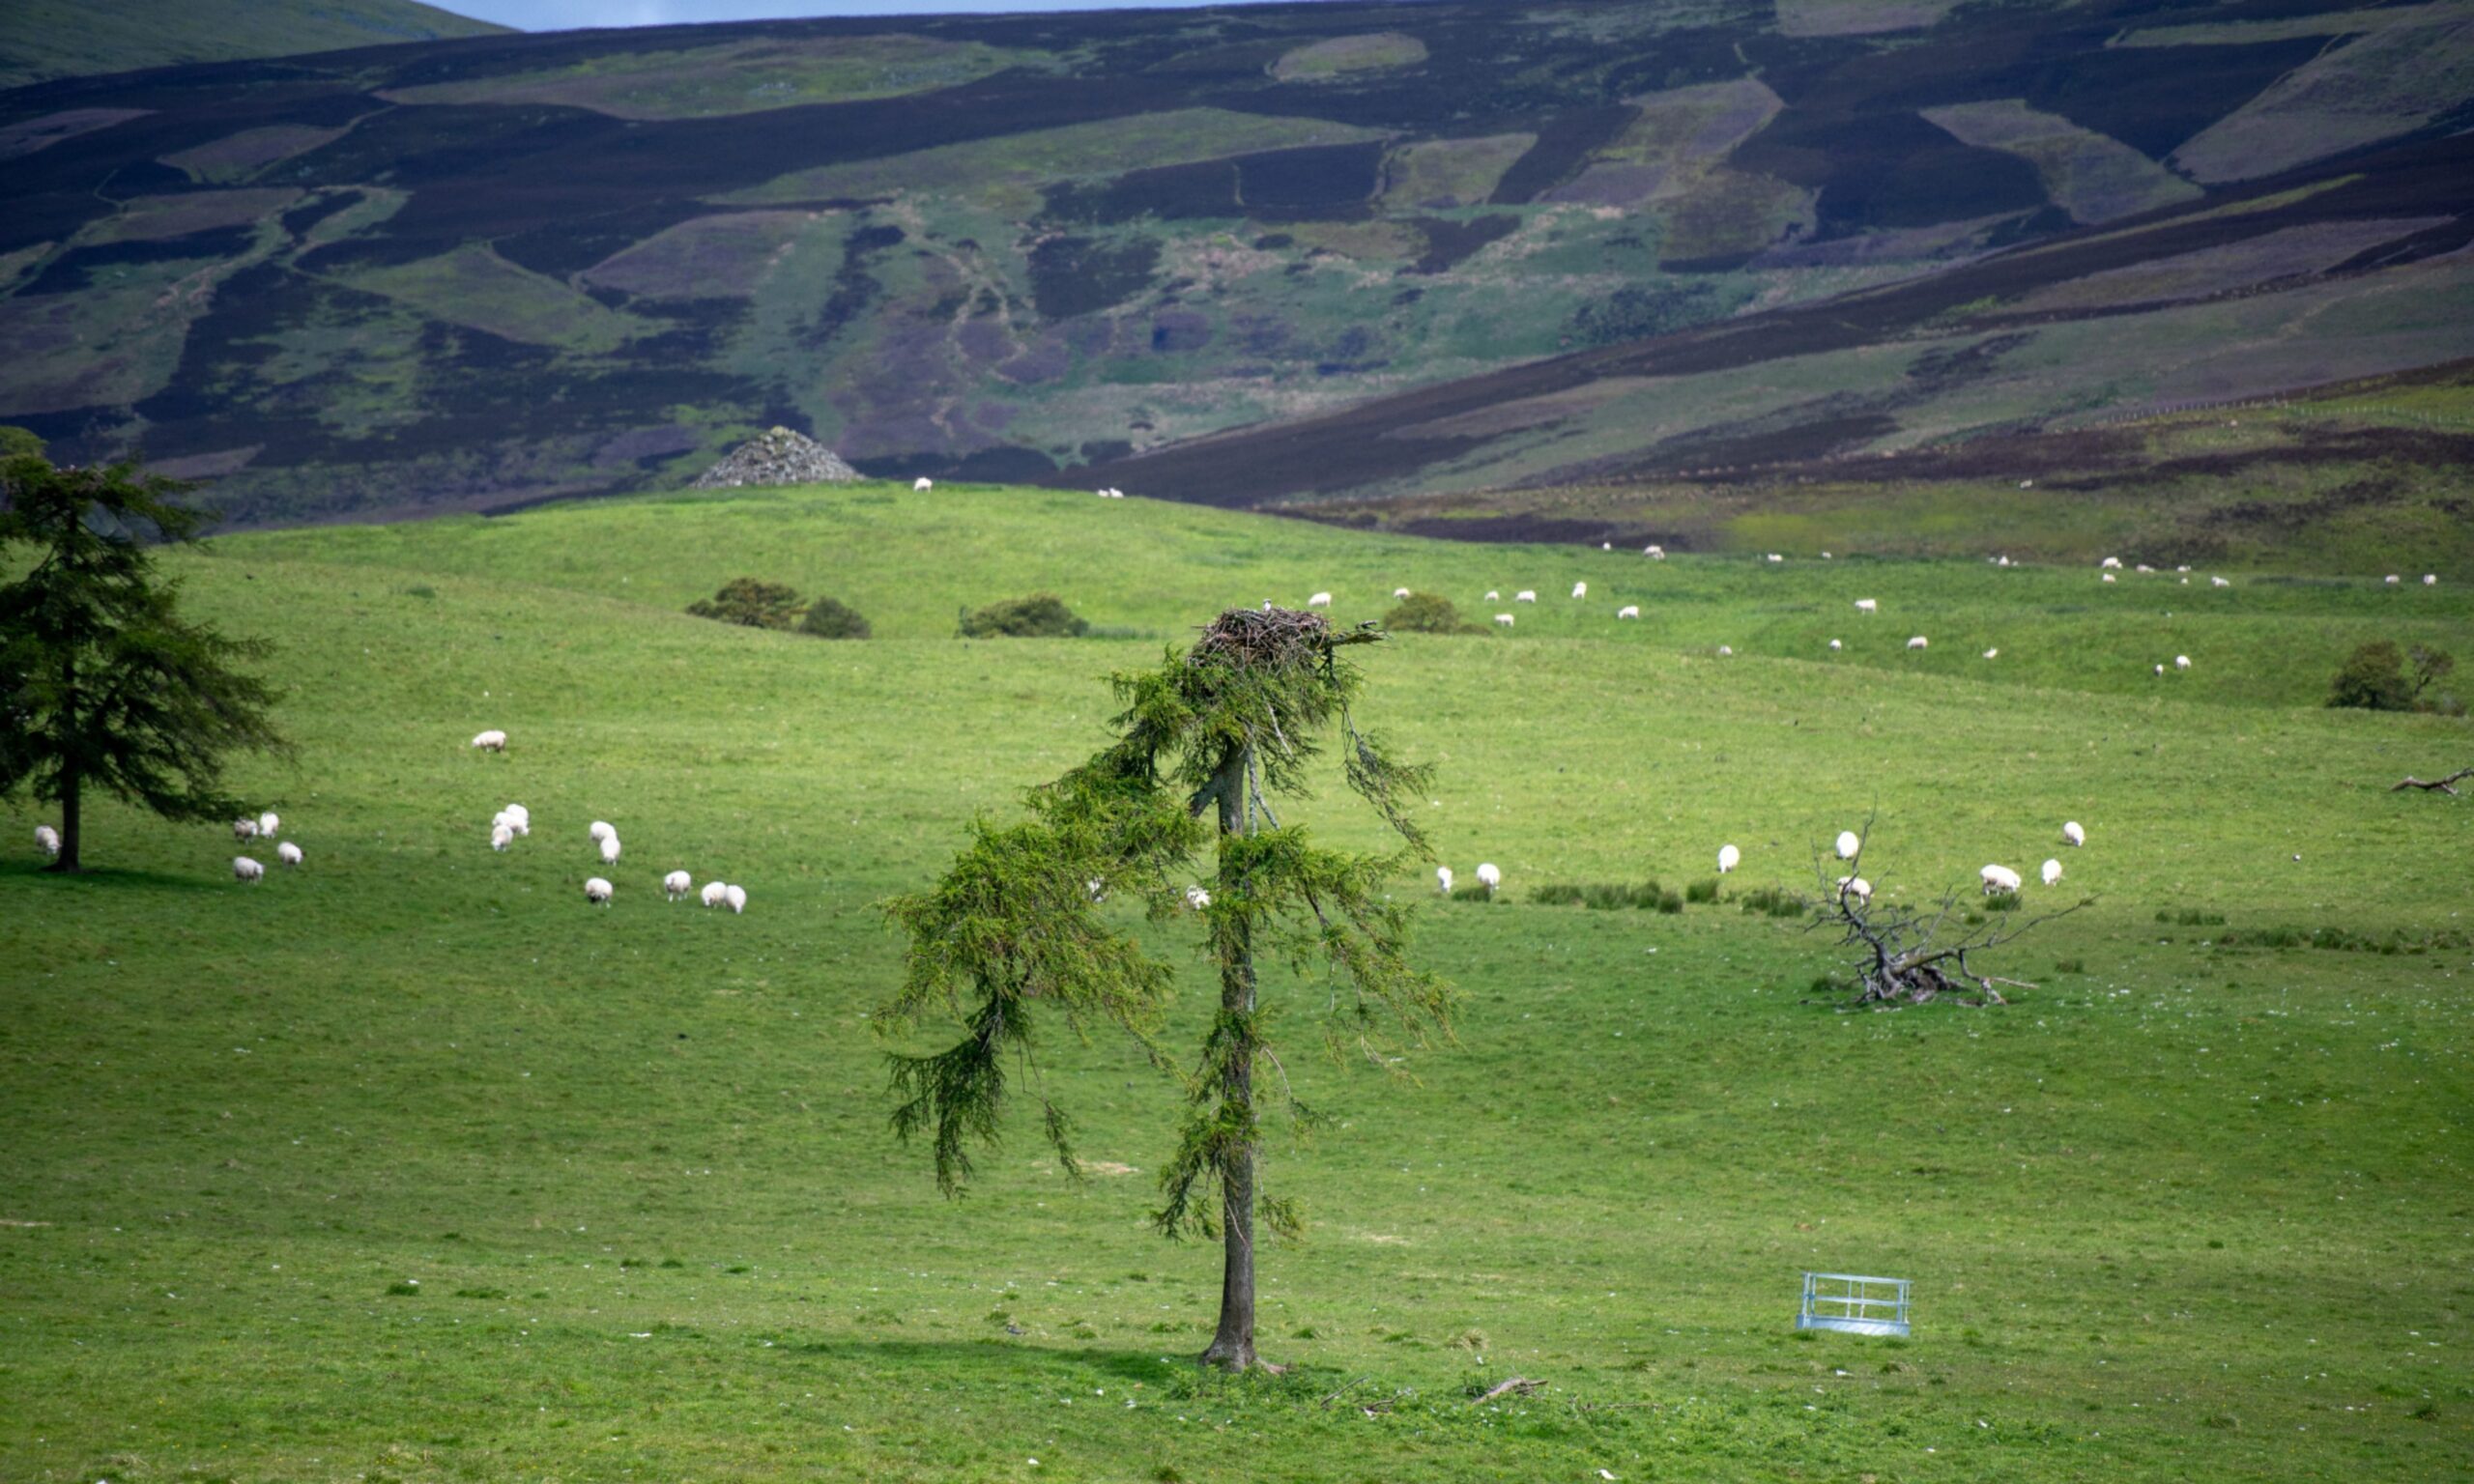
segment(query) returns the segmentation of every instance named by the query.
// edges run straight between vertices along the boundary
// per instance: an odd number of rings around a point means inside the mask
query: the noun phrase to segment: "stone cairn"
[[[787,427],[776,426],[729,454],[694,480],[693,489],[785,486],[850,482],[862,476],[829,448]]]

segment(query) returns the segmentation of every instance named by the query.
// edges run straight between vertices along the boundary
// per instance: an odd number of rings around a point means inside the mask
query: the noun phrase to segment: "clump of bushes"
[[[830,596],[820,596],[808,608],[800,622],[800,631],[812,636],[828,639],[865,640],[871,637],[871,625],[857,611]]]
[[[1709,878],[1689,884],[1684,891],[1687,901],[1694,903],[1714,903],[1719,898],[1720,882],[1715,878]]]
[[[1740,910],[1747,915],[1764,915],[1773,918],[1792,918],[1804,916],[1808,907],[1801,899],[1775,887],[1755,889],[1740,898]]]
[[[2389,711],[2425,711],[2461,717],[2467,711],[2464,701],[2449,692],[2434,693],[2431,688],[2454,671],[2456,661],[2448,651],[2419,644],[2402,652],[2394,642],[2378,641],[2361,644],[2349,655],[2334,678],[2326,706]]]
[[[1439,595],[1414,592],[1399,601],[1384,615],[1381,625],[1386,631],[1453,635],[1475,635],[1488,632],[1485,626],[1464,620],[1452,601]]]
[[[2448,928],[2417,935],[2398,928],[2383,937],[2336,927],[2325,927],[2308,931],[2287,927],[2242,932],[2225,932],[2216,939],[2218,947],[2286,949],[2308,947],[2329,951],[2419,956],[2434,952],[2461,952],[2474,945],[2474,934]]]
[[[1089,624],[1051,594],[1037,594],[1027,597],[1002,601],[962,614],[958,632],[963,638],[1026,637],[1039,638],[1081,638],[1089,631]]]
[[[1454,901],[1474,901],[1483,903],[1491,903],[1496,898],[1482,884],[1467,884],[1454,887],[1450,899]]]
[[[751,577],[739,577],[726,584],[712,599],[691,603],[687,610],[690,614],[745,626],[778,630],[791,629],[800,616],[801,607],[797,591],[789,585],[764,582]]]
[[[725,585],[713,598],[691,603],[686,611],[693,615],[739,625],[780,631],[795,631],[825,639],[867,639],[871,631],[867,620],[853,609],[827,595],[805,604],[792,586],[741,576]]]
[[[1615,883],[1549,884],[1535,888],[1529,899],[1540,905],[1580,905],[1598,910],[1637,909],[1680,913],[1684,905],[1683,896],[1665,889],[1654,878],[1639,884]]]
[[[2196,908],[2183,908],[2178,911],[2160,909],[2155,915],[2155,921],[2160,924],[2195,927],[2223,926],[2228,920],[2222,913]]]

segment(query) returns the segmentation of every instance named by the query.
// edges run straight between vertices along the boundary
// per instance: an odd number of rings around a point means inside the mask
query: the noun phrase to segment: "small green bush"
[[[1451,600],[1440,595],[1414,592],[1396,603],[1383,617],[1380,625],[1387,631],[1397,632],[1456,635],[1475,635],[1488,632],[1485,626],[1464,620]]]
[[[1986,912],[2012,912],[2018,910],[2021,904],[2021,899],[2019,893],[2003,891],[1991,894],[1984,898],[1982,904]]]
[[[1456,887],[1452,894],[1452,899],[1455,901],[1492,902],[1495,899],[1483,885],[1469,884]]]
[[[1720,883],[1715,877],[1690,883],[1685,890],[1685,899],[1694,903],[1713,903],[1719,899]]]
[[[964,638],[1024,637],[1041,638],[1080,638],[1088,632],[1089,625],[1051,594],[1040,594],[999,602],[962,614],[958,633]]]
[[[2431,688],[2455,671],[2456,660],[2449,652],[2421,644],[2402,652],[2394,642],[2378,641],[2361,644],[2347,658],[2333,681],[2326,706],[2394,711],[2417,710],[2462,714],[2461,703],[2446,693],[2426,697]]]
[[[1579,905],[1584,899],[1584,888],[1573,884],[1548,884],[1539,886],[1533,891],[1531,897],[1533,903],[1540,905]]]
[[[1747,915],[1766,915],[1772,918],[1792,918],[1803,916],[1807,907],[1801,899],[1778,888],[1759,888],[1740,898],[1740,910]]]
[[[800,604],[796,590],[787,585],[763,582],[751,577],[739,577],[725,585],[712,599],[694,602],[686,610],[690,614],[746,626],[777,630],[790,630],[799,617]]]
[[[800,631],[811,636],[828,639],[865,640],[872,636],[871,624],[857,611],[830,596],[819,596],[809,607],[799,624]]]

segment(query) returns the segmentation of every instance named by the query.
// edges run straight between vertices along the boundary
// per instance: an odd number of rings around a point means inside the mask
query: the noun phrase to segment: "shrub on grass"
[[[1029,597],[1001,601],[963,614],[958,628],[961,638],[1022,637],[1049,638],[1079,638],[1088,633],[1089,625],[1051,594],[1036,594]]]
[[[1496,899],[1482,885],[1471,884],[1456,887],[1452,894],[1451,899],[1457,901],[1474,901],[1482,903],[1491,902]]]
[[[1740,898],[1740,910],[1746,915],[1766,915],[1772,918],[1791,918],[1803,916],[1807,909],[1803,900],[1778,888],[1758,888]]]
[[[785,585],[768,583],[750,577],[739,577],[725,585],[712,599],[694,602],[686,610],[690,614],[746,626],[788,631],[799,618],[800,604],[796,590]]]
[[[873,632],[867,619],[855,610],[830,596],[820,596],[809,607],[799,624],[800,631],[812,636],[828,639],[866,640]]]
[[[1475,635],[1488,633],[1485,626],[1464,620],[1451,600],[1439,595],[1414,592],[1396,603],[1383,617],[1381,625],[1386,631],[1452,635]]]
[[[1540,905],[1579,905],[1584,899],[1584,888],[1574,884],[1546,884],[1534,889],[1531,896],[1533,903]]]
[[[2333,680],[2327,706],[2394,711],[2422,710],[2463,715],[2464,704],[2451,694],[2431,692],[2432,687],[2453,672],[2457,662],[2449,652],[2422,644],[2402,652],[2394,642],[2380,641],[2361,644],[2347,658]]]
[[[1720,883],[1715,877],[1690,883],[1685,890],[1686,900],[1693,903],[1713,903],[1719,899]]]
[[[1996,892],[1986,897],[1983,901],[1983,908],[1989,912],[2012,912],[2018,910],[2021,904],[2020,895],[2015,892]]]

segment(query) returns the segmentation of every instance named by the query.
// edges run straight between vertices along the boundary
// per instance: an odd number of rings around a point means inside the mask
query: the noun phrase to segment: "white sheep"
[[[2152,574],[2155,570],[2150,564],[2141,563],[2135,566],[2136,572],[2143,574]]]
[[[61,836],[48,824],[35,826],[34,837],[39,849],[48,856],[58,856],[62,847]]]
[[[1739,847],[1731,843],[1721,846],[1716,859],[1719,874],[1731,873],[1740,864],[1741,856]]]
[[[2000,893],[2016,893],[2021,889],[2022,879],[2018,872],[2002,866],[1989,864],[1979,871],[1984,895],[1991,896]]]
[[[287,868],[301,866],[305,858],[301,846],[291,842],[283,842],[278,844],[277,853],[279,864]]]
[[[1410,596],[1412,590],[1407,587],[1403,586],[1395,589],[1393,595],[1395,599],[1405,599]]]
[[[1731,645],[1721,644],[1716,651],[1717,657],[1733,657],[1734,653]]]
[[[589,837],[591,842],[597,844],[604,840],[615,837],[615,827],[606,821],[594,820],[589,827]]]
[[[590,877],[584,883],[584,892],[588,902],[607,906],[613,899],[614,888],[611,882],[602,877]]]
[[[2220,576],[2210,576],[2210,586],[2217,588],[2228,588],[2231,585],[2230,581]]]
[[[2106,569],[2119,569],[2122,565],[2121,560],[2116,556],[2109,556],[2101,560],[2100,567]]]
[[[1500,589],[1489,589],[1484,595],[1484,601],[1492,602],[1500,601]]]
[[[510,803],[501,812],[509,817],[510,822],[519,826],[519,832],[529,834],[530,812],[527,807],[519,803]]]
[[[1514,626],[1515,618],[1512,614],[1495,614],[1493,620],[1497,625],[1509,628]]]
[[[1983,652],[1982,658],[1986,660],[1992,660],[1998,658],[1999,652],[1998,647],[1991,647]]]
[[[1919,651],[1928,648],[1928,641],[1926,637],[1920,635],[1912,637],[1907,642],[1906,648],[1911,651]]]
[[[2192,570],[2189,565],[2185,564],[2176,566],[2175,571],[2178,574],[2187,574]]]
[[[233,826],[236,842],[245,843],[256,836],[259,830],[256,819],[245,818],[235,819]]]
[[[1667,555],[1661,545],[1652,544],[1644,548],[1644,555],[1655,559],[1664,560]]]
[[[1841,859],[1854,860],[1862,847],[1861,838],[1855,831],[1841,831],[1835,841],[1835,851]]]
[[[1619,620],[1627,619],[1637,620],[1641,614],[1641,611],[1638,605],[1626,605],[1618,610],[1616,616]]]
[[[2425,574],[2422,580],[2425,586],[2435,586],[2437,582],[2436,574]]]
[[[1501,887],[1502,874],[1499,869],[1491,863],[1482,863],[1476,869],[1476,877],[1491,899]]]
[[[2176,655],[2173,662],[2176,671],[2188,671],[2193,665],[2188,655]]]
[[[514,838],[514,833],[511,825],[502,822],[494,825],[490,835],[490,844],[494,851],[503,852],[507,849]]]
[[[1773,553],[1766,555],[1765,560],[1769,563],[1783,563],[1784,559],[1783,555]]]
[[[922,476],[915,479],[912,488],[915,493],[926,493],[932,491],[934,487],[934,481],[926,476]]]
[[[701,893],[700,899],[703,906],[710,908],[724,904],[727,899],[728,885],[718,879],[705,884]]]
[[[528,817],[509,811],[503,811],[493,817],[493,829],[503,826],[517,837],[529,836],[530,830]]]
[[[1856,600],[1854,606],[1857,612],[1869,614],[1878,613],[1878,600],[1870,598]]]
[[[599,843],[599,853],[605,865],[615,865],[620,857],[621,850],[619,839],[614,834],[602,838]]]
[[[1852,898],[1860,903],[1868,902],[1873,891],[1869,882],[1858,876],[1838,877],[1836,888],[1841,898]]]
[[[743,914],[749,896],[742,887],[733,884],[728,886],[725,895],[726,903],[734,914]]]
[[[2057,859],[2047,859],[2040,868],[2040,875],[2043,886],[2050,887],[2056,885],[2062,879],[2063,871],[2060,862]]]
[[[1819,554],[1821,559],[1827,560],[1833,559],[1833,554],[1828,551],[1824,551]]]
[[[693,880],[691,874],[682,869],[666,874],[663,884],[666,896],[673,903],[687,897],[693,889]]]
[[[2083,847],[2086,843],[2086,831],[2078,821],[2072,820],[2064,823],[2061,829],[2061,834],[2067,844],[2076,847]]]
[[[253,859],[245,856],[235,858],[231,864],[236,880],[253,884],[262,880],[265,869],[261,863]]]
[[[1327,591],[1313,593],[1309,599],[1307,605],[1309,609],[1316,608],[1329,608],[1333,602],[1332,594]]]
[[[1211,903],[1210,894],[1203,888],[1198,885],[1191,885],[1185,890],[1184,899],[1189,908],[1197,911],[1207,909]]]
[[[280,822],[278,814],[271,811],[260,814],[258,821],[258,831],[262,837],[273,837],[278,833]]]
[[[2160,677],[2164,675],[2166,667],[2160,662],[2153,667],[2153,673]]]
[[[2101,574],[2101,582],[2111,584],[2116,581],[2115,576],[2112,573],[2109,572]]]
[[[2034,480],[2030,478],[2020,480],[2017,487],[2023,490],[2031,489],[2034,484]]]
[[[1827,646],[1830,650],[1837,651],[1841,650],[1843,646],[1840,640],[1834,638],[1828,641]]]
[[[1524,589],[1516,592],[1514,596],[1514,602],[1534,604],[1538,601],[1536,591],[1531,589]]]
[[[1449,898],[1453,888],[1453,873],[1449,866],[1439,866],[1436,872],[1440,894]]]
[[[1585,598],[1587,594],[1587,585],[1585,581],[1575,582],[1572,590],[1571,596],[1574,600]]]
[[[2384,585],[2399,585],[2402,579],[2397,574],[2389,574],[2383,579]]]
[[[507,745],[507,734],[504,730],[492,728],[481,731],[474,737],[471,745],[477,750],[497,752],[503,752]]]

